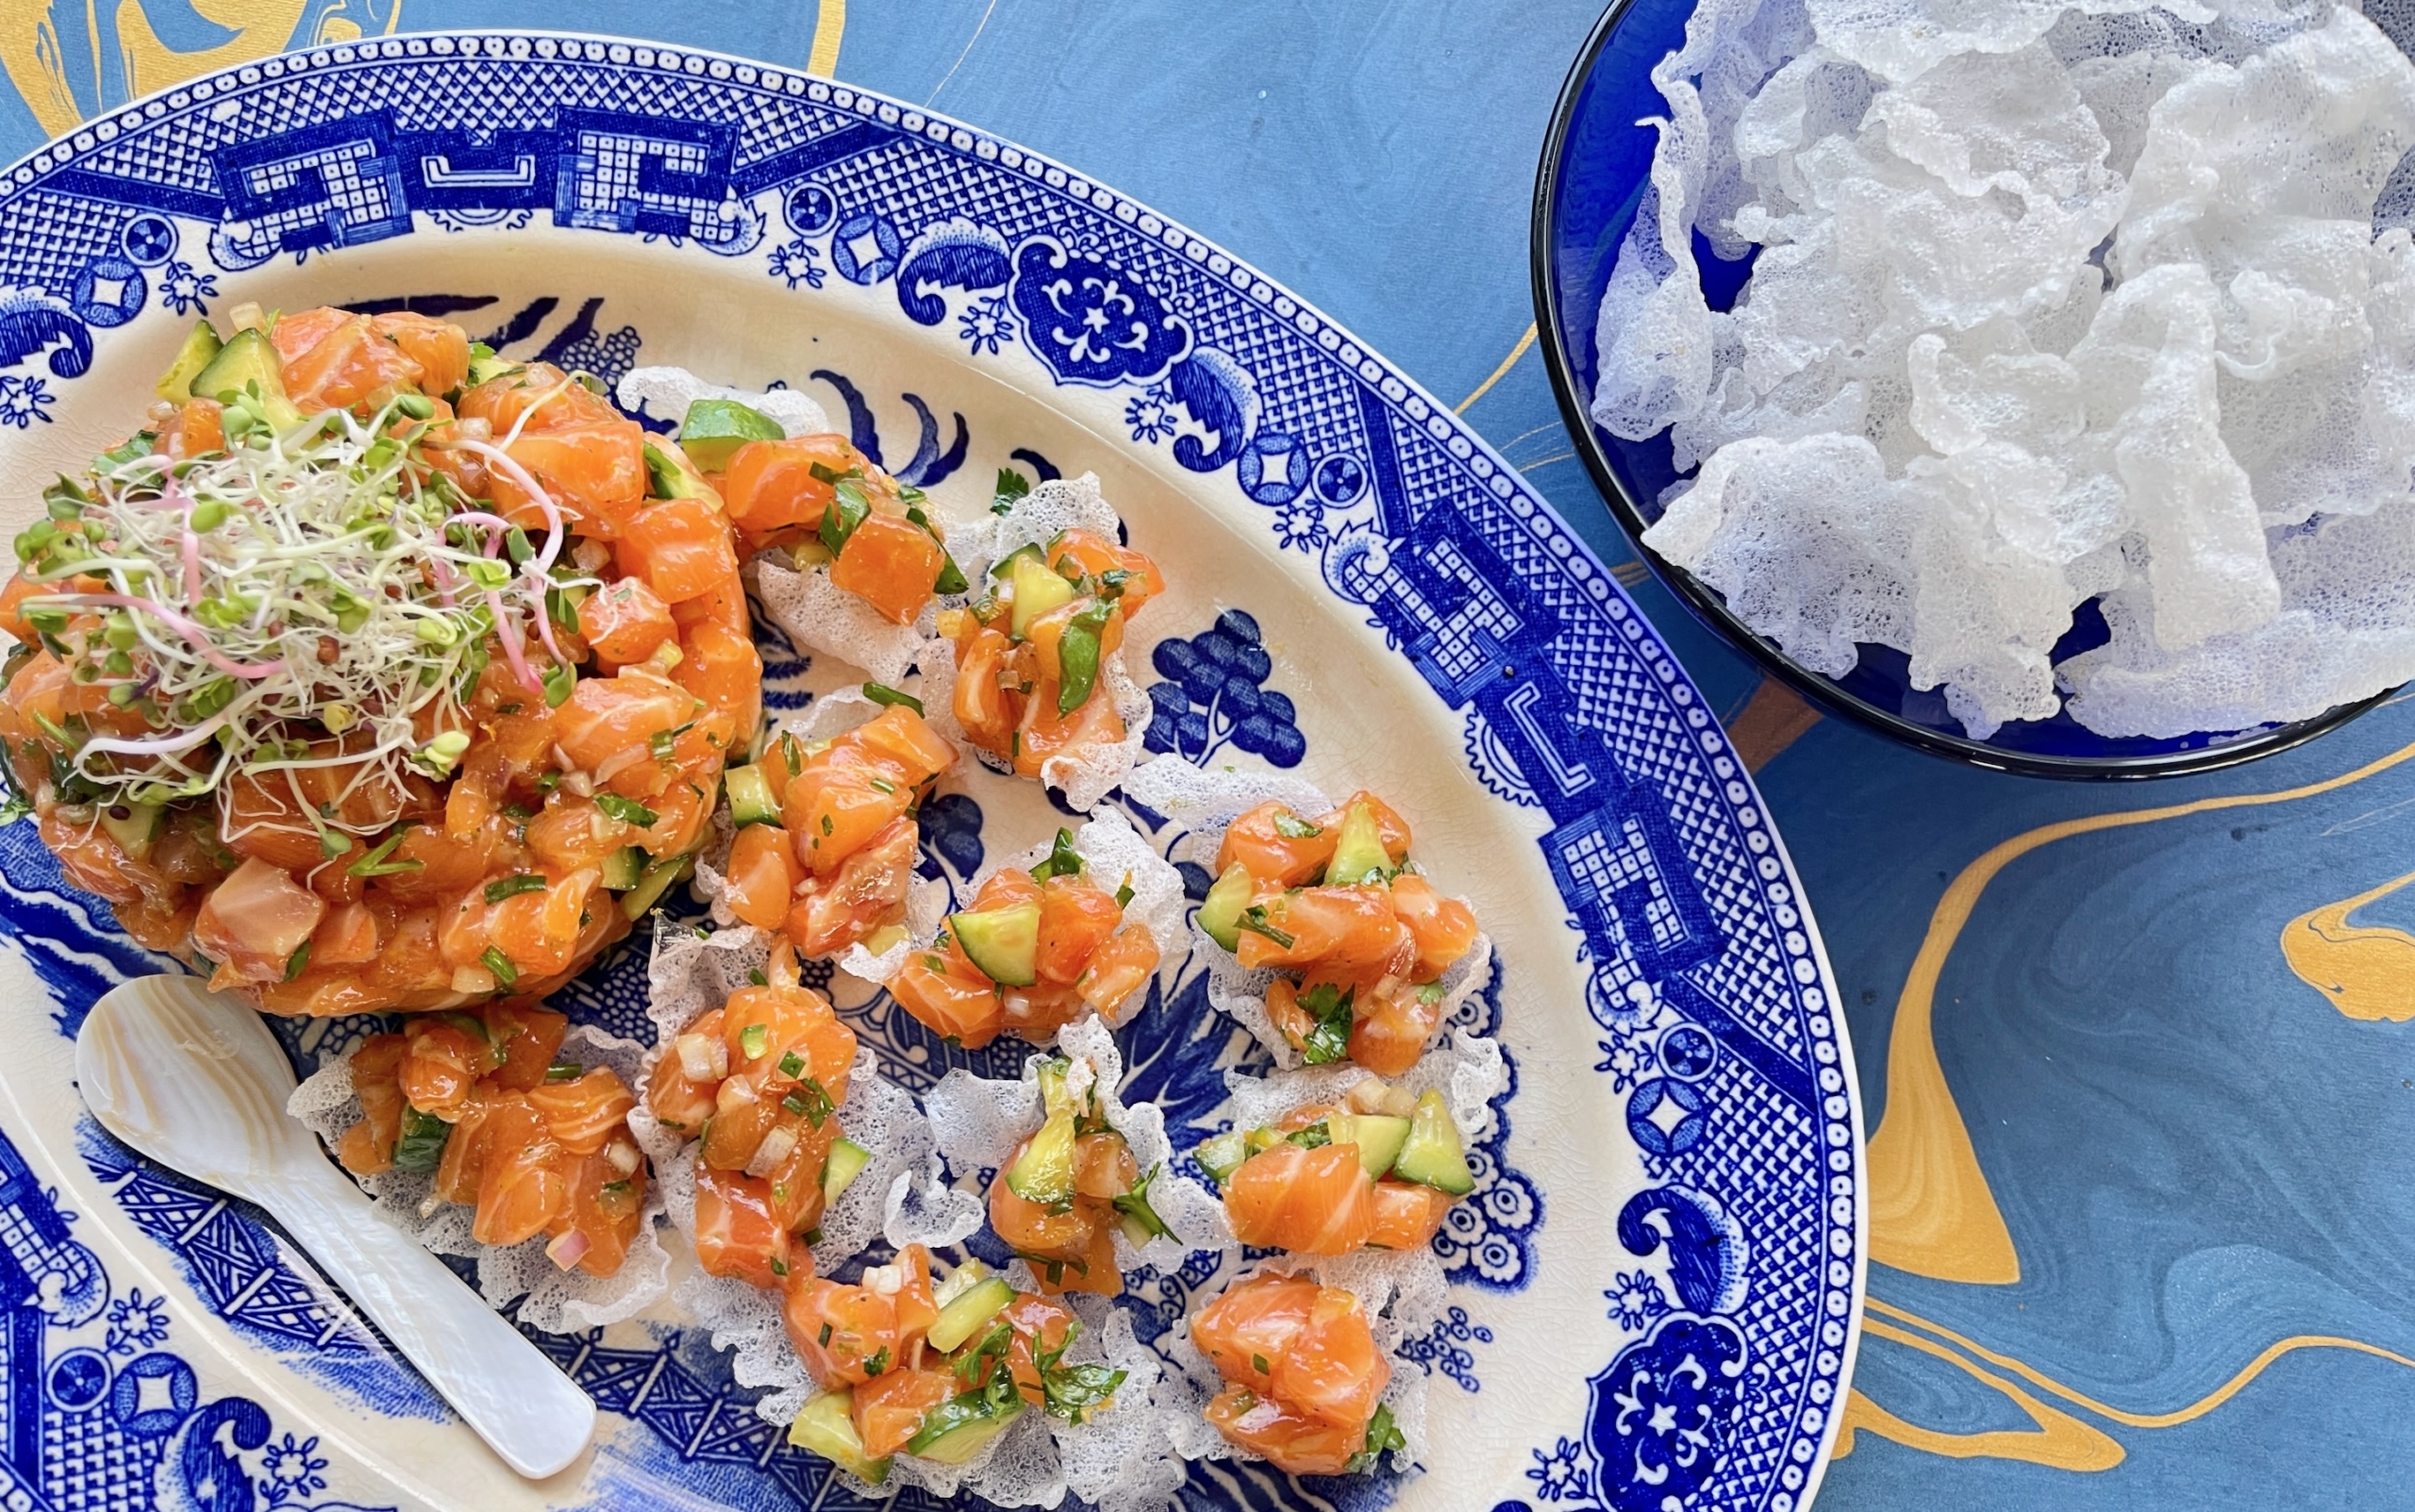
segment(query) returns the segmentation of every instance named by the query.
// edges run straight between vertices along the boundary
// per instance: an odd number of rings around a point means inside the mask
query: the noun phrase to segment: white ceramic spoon
[[[591,1437],[596,1409],[588,1396],[430,1253],[375,1214],[368,1199],[325,1156],[314,1135],[284,1111],[296,1082],[285,1055],[253,1007],[209,992],[192,976],[158,975],[125,982],[94,1004],[77,1038],[76,1069],[82,1096],[97,1119],[117,1138],[149,1158],[266,1208],[512,1470],[532,1479],[549,1476],[575,1461]]]

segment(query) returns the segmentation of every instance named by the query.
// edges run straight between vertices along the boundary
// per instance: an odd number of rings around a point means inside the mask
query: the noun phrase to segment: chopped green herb
[[[596,794],[595,801],[598,808],[609,818],[641,827],[652,827],[660,816],[640,802],[609,792]]]
[[[1297,1003],[1314,1022],[1301,1046],[1304,1060],[1310,1065],[1331,1064],[1346,1058],[1350,1035],[1355,1022],[1355,989],[1321,982],[1298,994]]]
[[[442,1120],[407,1105],[404,1112],[400,1136],[391,1157],[396,1169],[416,1173],[429,1173],[437,1170],[453,1126]]]
[[[1254,1369],[1258,1374],[1271,1374],[1271,1366],[1263,1354],[1253,1353],[1251,1362]]]
[[[487,884],[483,891],[487,904],[498,904],[508,898],[525,893],[544,891],[549,885],[547,878],[539,873],[519,872]]]
[[[1042,1380],[1044,1411],[1074,1425],[1084,1422],[1091,1412],[1105,1407],[1126,1378],[1126,1372],[1097,1364],[1063,1365],[1062,1356],[1079,1335],[1080,1323],[1069,1321],[1062,1339],[1055,1350],[1039,1353],[1036,1362]]]
[[[792,1080],[805,1076],[809,1068],[808,1062],[792,1050],[784,1054],[777,1066],[780,1074]]]
[[[885,706],[902,706],[909,708],[918,715],[925,713],[924,707],[919,698],[890,687],[873,682],[866,682],[861,687],[862,696],[874,703]]]
[[[1112,1198],[1112,1205],[1115,1209],[1132,1219],[1153,1238],[1172,1238],[1172,1231],[1155,1211],[1147,1196],[1149,1188],[1163,1172],[1163,1163],[1159,1162],[1140,1177],[1130,1192]]]
[[[848,540],[871,512],[870,501],[858,479],[852,475],[838,477],[833,483],[834,498],[824,511],[817,537],[834,557],[841,554]]]
[[[799,1083],[798,1087],[784,1099],[781,1105],[791,1114],[806,1118],[817,1131],[834,1111],[834,1106],[826,1091],[816,1078],[805,1077]]]
[[[1388,1405],[1378,1405],[1370,1421],[1362,1451],[1351,1460],[1347,1472],[1357,1473],[1372,1468],[1382,1454],[1406,1450],[1406,1441]]]
[[[586,1072],[583,1063],[573,1061],[558,1061],[548,1066],[545,1078],[547,1083],[565,1083],[579,1080]]]
[[[760,968],[751,969],[748,974],[751,985],[758,987],[768,987],[768,977]]]
[[[516,984],[518,977],[516,966],[497,947],[490,946],[481,954],[480,960],[492,974],[501,987],[508,989]]]
[[[306,939],[291,955],[285,967],[284,980],[290,982],[295,980],[308,969],[311,951],[311,942]]]
[[[974,1345],[960,1352],[951,1367],[958,1379],[971,1386],[981,1379],[985,1361],[1005,1361],[1012,1346],[1013,1331],[1010,1323],[1001,1321]]]
[[[1281,948],[1288,950],[1296,942],[1294,937],[1270,923],[1264,905],[1254,905],[1244,910],[1235,924],[1235,928],[1260,935]]]
[[[1322,826],[1299,818],[1288,810],[1278,810],[1274,820],[1274,827],[1278,835],[1290,839],[1313,839],[1324,833]]]
[[[408,828],[406,824],[347,868],[347,874],[356,878],[371,878],[423,870],[425,862],[415,857],[393,862],[388,859],[406,838]]]
[[[1309,1149],[1324,1147],[1332,1143],[1330,1127],[1326,1122],[1322,1120],[1288,1136],[1289,1142]]]
[[[867,1378],[876,1378],[886,1371],[891,1361],[891,1353],[889,1347],[885,1345],[864,1362]]]
[[[997,475],[992,502],[991,507],[992,513],[1003,514],[1008,512],[1015,503],[1028,494],[1032,486],[1030,480],[1019,472],[1009,468],[1001,468]]]
[[[1098,599],[1075,612],[1063,628],[1058,641],[1058,659],[1061,672],[1058,706],[1059,717],[1068,717],[1090,698],[1096,685],[1102,653],[1104,630],[1113,610],[1113,604]]]

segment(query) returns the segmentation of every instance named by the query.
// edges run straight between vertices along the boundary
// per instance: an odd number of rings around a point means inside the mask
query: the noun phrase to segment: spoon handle
[[[428,1382],[516,1473],[539,1480],[563,1470],[582,1454],[594,1429],[595,1406],[579,1387],[432,1254],[377,1216],[360,1195],[327,1168],[325,1179],[288,1172],[253,1193],[337,1286],[368,1315]]]

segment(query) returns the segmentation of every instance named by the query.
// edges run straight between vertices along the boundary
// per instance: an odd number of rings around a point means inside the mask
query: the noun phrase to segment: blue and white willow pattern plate
[[[1154,759],[1296,769],[1334,793],[1370,786],[1412,815],[1428,867],[1476,904],[1502,964],[1460,1022],[1503,1038],[1516,1073],[1474,1191],[1440,1238],[1455,1304],[1405,1366],[1434,1375],[1433,1461],[1410,1478],[1290,1486],[1259,1467],[1201,1466],[1183,1493],[1187,1507],[1799,1509],[1817,1485],[1853,1351],[1864,1253],[1857,1107],[1832,982],[1794,876],[1734,752],[1663,644],[1571,531],[1471,431],[1322,315],[1212,245],[1102,186],[980,132],[858,90],[720,58],[587,38],[497,34],[408,37],[271,59],[126,108],[0,174],[0,468],[10,531],[29,514],[31,480],[74,468],[126,430],[189,321],[236,303],[408,307],[452,319],[505,351],[616,376],[642,357],[735,383],[808,386],[873,456],[960,518],[978,512],[996,469],[1096,474],[1174,586],[1135,628],[1134,669],[1152,687]],[[0,1505],[20,1509],[618,1506],[853,1507],[823,1462],[791,1448],[675,1313],[542,1344],[607,1410],[594,1454],[541,1487],[511,1479],[259,1215],[133,1157],[87,1120],[69,1080],[71,1038],[92,999],[124,974],[156,969],[19,825],[1,831],[0,1285]],[[1197,962],[1168,974],[1124,1036],[1133,1098],[1161,1099],[1181,1144],[1216,1127],[1224,1071],[1258,1055],[1208,1007]],[[925,810],[924,872],[956,885],[1058,822],[1033,789],[974,774]],[[895,1079],[923,1088],[955,1063],[1011,1075],[1020,1046],[965,1055],[841,982],[835,990]],[[575,1013],[642,1036],[642,934],[562,997]],[[1130,1304],[1144,1339],[1179,1326],[1187,1298],[1218,1279],[1209,1267],[1141,1278]],[[765,636],[772,706],[789,711],[848,677]],[[304,1069],[366,1030],[337,1021],[280,1026]],[[1192,837],[1128,803],[1125,811],[1205,890]]]

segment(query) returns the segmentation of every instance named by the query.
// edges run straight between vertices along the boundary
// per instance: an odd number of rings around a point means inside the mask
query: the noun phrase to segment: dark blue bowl
[[[2068,778],[2145,778],[2211,771],[2289,749],[2376,706],[2388,692],[2297,723],[2163,739],[2096,735],[2062,712],[2050,721],[2007,723],[1985,740],[1971,739],[1947,710],[1941,691],[1912,689],[1906,653],[1864,644],[1855,670],[1839,679],[1805,668],[1735,617],[1718,592],[1643,546],[1642,532],[1658,517],[1660,493],[1677,477],[1667,433],[1641,442],[1622,440],[1592,424],[1588,410],[1598,372],[1592,338],[1600,300],[1646,185],[1657,137],[1638,121],[1667,113],[1649,71],[1681,42],[1693,0],[1619,0],[1600,19],[1563,86],[1540,160],[1531,235],[1533,292],[1545,363],[1568,428],[1606,504],[1653,571],[1711,627],[1817,706],[1918,749],[1994,770]],[[1721,263],[1697,231],[1694,249],[1712,307],[1728,307],[1747,280],[1751,262]],[[2082,606],[2053,656],[2057,663],[2106,641],[2108,633],[2093,601]]]

